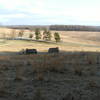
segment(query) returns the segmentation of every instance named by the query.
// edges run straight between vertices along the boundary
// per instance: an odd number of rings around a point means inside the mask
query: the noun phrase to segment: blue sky
[[[99,25],[100,27],[100,0],[0,0],[0,24],[6,25],[47,25],[56,24],[79,25]]]

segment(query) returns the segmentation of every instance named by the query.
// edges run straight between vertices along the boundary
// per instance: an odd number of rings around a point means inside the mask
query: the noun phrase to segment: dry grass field
[[[67,31],[69,32],[65,31],[57,31],[60,33],[62,41],[61,43],[57,43],[57,45],[52,37],[52,43],[41,42],[33,41],[28,41],[22,40],[24,41],[16,40],[4,40],[0,39],[0,52],[17,52],[23,49],[30,48],[36,48],[38,51],[43,52],[48,50],[48,48],[53,47],[59,47],[61,51],[95,51],[99,52],[100,50],[100,32],[84,32]],[[0,28],[0,35],[1,39],[3,37],[11,37],[12,32],[15,32],[15,37],[18,37],[18,32],[21,30],[16,30],[4,28]],[[24,32],[23,38],[28,38],[30,33],[33,33],[34,35],[34,31],[30,31],[26,30]],[[52,32],[52,36],[55,31],[50,31]],[[34,41],[34,36],[33,39]]]
[[[100,96],[100,59],[99,61],[100,54],[98,53],[94,53],[86,52],[88,53],[78,52],[70,52],[67,54],[46,54],[30,55],[10,56],[0,56],[0,81],[1,79],[0,86],[0,99],[5,100],[85,100],[99,100]]]
[[[99,32],[65,32],[59,31],[59,33],[61,33],[62,42],[58,43],[56,43],[52,40],[53,42],[48,43],[44,41],[41,42],[37,41],[15,40],[5,40],[1,39],[0,44],[0,96],[0,100],[100,100],[100,49]],[[33,48],[37,49],[40,53],[36,54],[32,55],[18,55],[15,53],[15,55],[12,55],[12,52],[19,52],[21,49],[25,49],[27,48]],[[48,54],[47,52],[49,47],[59,47],[60,51],[60,53],[56,54]],[[5,32],[8,37],[10,36],[10,31],[11,33],[12,29],[7,29],[3,28],[5,29],[0,29],[1,35],[1,37],[5,36],[1,33]],[[25,39],[28,35],[29,31],[26,31],[24,35]],[[20,30],[16,30],[16,32],[18,31]],[[52,33],[54,33],[53,30]],[[16,35],[17,37],[17,32]]]

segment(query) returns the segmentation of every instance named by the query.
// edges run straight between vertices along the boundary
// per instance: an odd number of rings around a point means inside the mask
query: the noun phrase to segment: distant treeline
[[[37,28],[39,28],[41,30],[48,29],[49,30],[62,31],[93,31],[100,32],[100,26],[90,26],[76,25],[12,25],[10,26],[5,26],[8,28],[18,29],[22,29],[35,30]]]
[[[48,29],[49,29],[49,26],[47,25],[8,25],[10,26],[6,26],[4,27],[16,29],[20,29],[33,30],[37,29],[37,28],[41,30]]]
[[[74,25],[52,25],[48,28],[51,30],[62,31],[100,31],[100,26],[88,26]]]

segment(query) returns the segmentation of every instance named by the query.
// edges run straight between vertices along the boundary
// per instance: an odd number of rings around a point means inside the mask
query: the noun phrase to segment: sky
[[[100,26],[100,0],[0,0],[0,24],[3,25],[56,25],[54,24],[63,25],[61,24],[68,25],[93,25]]]

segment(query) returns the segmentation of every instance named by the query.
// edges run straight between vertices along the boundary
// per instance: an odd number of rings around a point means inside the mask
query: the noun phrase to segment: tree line
[[[75,25],[53,25],[49,26],[50,31],[51,30],[62,31],[95,31],[99,32],[100,30],[100,26],[89,26]]]
[[[45,28],[43,31],[43,32],[38,28],[37,28],[33,31],[29,31],[29,33],[27,34],[29,34],[28,38],[32,39],[33,37],[37,40],[51,41],[52,41],[52,39],[53,37],[56,42],[60,42],[61,38],[59,33],[57,32],[52,33],[48,30]],[[18,37],[22,37],[20,38],[24,37],[24,33],[25,31],[24,30],[20,30],[18,33]],[[11,36],[12,39],[16,38],[16,34],[15,30],[12,30],[11,35]],[[55,36],[52,36],[53,35]]]
[[[46,41],[51,41],[52,37],[52,34],[49,30],[45,29],[44,30],[42,35],[40,31],[37,27],[37,29],[35,29],[35,39],[37,40],[42,39]],[[54,33],[54,38],[56,42],[60,42],[61,38],[59,33],[57,32]]]
[[[50,30],[63,31],[95,31],[99,32],[100,30],[100,26],[93,26],[79,25],[12,25],[10,26],[6,26],[4,27],[15,29],[21,29],[34,30],[37,28],[41,29],[39,30],[44,30],[45,28]]]

